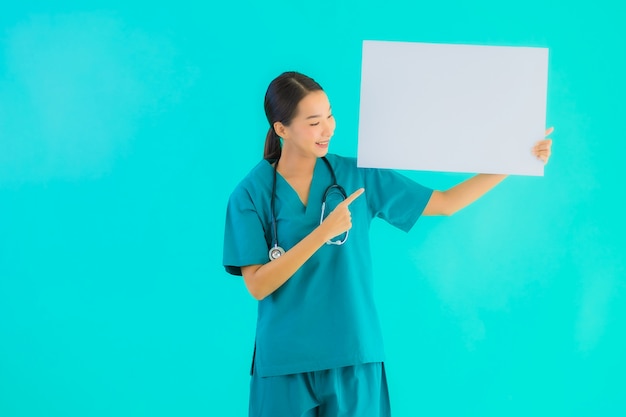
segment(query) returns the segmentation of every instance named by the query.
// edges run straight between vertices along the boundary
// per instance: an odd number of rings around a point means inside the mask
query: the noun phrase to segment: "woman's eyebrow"
[[[323,117],[320,115],[313,115],[306,117],[305,121],[309,119]],[[332,107],[329,107],[329,112],[332,113]]]

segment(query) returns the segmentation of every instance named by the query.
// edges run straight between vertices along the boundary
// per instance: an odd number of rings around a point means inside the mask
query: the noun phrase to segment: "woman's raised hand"
[[[329,240],[351,229],[352,225],[351,218],[351,213],[348,206],[365,191],[364,188],[360,188],[339,204],[337,206],[323,221],[320,227],[325,228],[325,234]]]
[[[553,132],[554,128],[552,127],[545,131],[546,139],[538,141],[535,145],[532,150],[533,155],[542,160],[546,165],[551,154],[551,150],[552,140],[546,137]]]

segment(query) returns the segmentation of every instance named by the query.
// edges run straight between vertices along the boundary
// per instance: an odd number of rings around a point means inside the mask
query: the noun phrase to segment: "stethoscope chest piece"
[[[277,245],[274,245],[269,251],[269,258],[271,262],[271,260],[275,260],[277,259],[285,253],[285,250],[281,247]]]

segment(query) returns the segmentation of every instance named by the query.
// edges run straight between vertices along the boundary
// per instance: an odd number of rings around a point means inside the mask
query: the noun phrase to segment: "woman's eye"
[[[310,124],[310,126],[317,126],[321,123],[319,122],[314,123]],[[330,119],[334,117],[334,115],[332,114],[328,116],[327,119]]]

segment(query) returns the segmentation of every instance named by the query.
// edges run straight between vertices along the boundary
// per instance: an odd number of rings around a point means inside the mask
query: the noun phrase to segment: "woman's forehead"
[[[330,104],[327,96],[323,90],[319,90],[308,93],[299,103],[298,106],[298,115],[300,116],[309,117],[313,115],[321,115],[328,112],[330,108]]]

